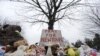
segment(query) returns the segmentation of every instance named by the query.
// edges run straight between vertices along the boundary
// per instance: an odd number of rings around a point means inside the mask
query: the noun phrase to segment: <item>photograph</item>
[[[0,56],[100,56],[100,0],[0,0]]]

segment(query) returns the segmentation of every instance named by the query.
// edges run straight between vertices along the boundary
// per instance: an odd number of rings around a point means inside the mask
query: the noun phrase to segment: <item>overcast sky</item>
[[[21,15],[27,12],[23,12],[24,5],[25,6],[27,5],[25,4],[20,3],[5,1],[7,0],[3,1],[5,0],[1,1],[0,2],[0,23],[2,24],[6,22],[13,25],[14,24],[20,25],[22,27],[22,31],[21,33],[24,38],[28,40],[27,41],[31,44],[37,42],[41,41],[40,40],[42,29],[47,29],[47,25],[45,24],[42,25],[42,27],[40,23],[33,25],[29,23],[25,22],[25,18],[26,20],[27,18]],[[62,35],[66,40],[70,42],[74,42],[79,39],[82,40],[86,37],[91,38],[94,36],[92,35],[86,36],[88,35],[84,34],[83,29],[84,31],[83,27],[84,29],[83,24],[84,24],[82,20],[78,21],[80,20],[72,20],[66,21],[68,20],[64,21],[66,20],[62,20],[59,22],[64,22],[60,25],[59,26],[58,22],[56,22],[54,27],[56,28],[54,29],[61,30],[62,34]],[[79,11],[73,14],[74,19],[75,18],[80,19],[84,19],[85,17],[83,16],[83,12],[85,12],[83,8],[78,8],[77,10]],[[89,1],[91,0],[86,0],[89,2],[96,2],[100,0],[91,1],[93,0]],[[29,13],[28,15],[30,15]]]

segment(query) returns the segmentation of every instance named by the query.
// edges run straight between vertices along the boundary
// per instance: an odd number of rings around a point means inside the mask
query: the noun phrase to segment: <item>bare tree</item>
[[[100,14],[99,7],[90,7],[90,13],[87,13],[86,15],[88,19],[88,24],[87,22],[88,27],[85,29],[88,29],[87,33],[88,32],[91,34],[100,33],[99,29],[100,31],[99,27],[100,29],[100,15],[99,17]],[[91,30],[90,31],[90,29],[91,29]]]
[[[87,36],[89,36],[93,37],[96,33],[100,34],[100,18],[99,14],[100,16],[100,11],[98,6],[94,6],[96,7],[90,7],[89,6],[88,11],[85,16],[86,16],[87,20],[86,18],[84,25],[84,30],[83,30]]]
[[[47,19],[49,21],[47,21],[40,19],[35,19],[35,21],[31,23],[33,23],[42,22],[48,24],[48,29],[49,29],[53,30],[54,28],[55,21],[56,22],[60,20],[66,18],[64,17],[69,18],[71,19],[70,15],[69,17],[66,11],[70,8],[75,7],[81,3],[78,3],[82,0],[71,0],[68,2],[63,1],[65,0],[33,0],[29,1],[25,0],[22,1],[18,0],[16,1],[21,2],[29,4],[33,6],[33,7],[40,13],[35,15],[41,15],[39,16],[44,15]]]
[[[99,8],[95,7],[96,8],[91,8],[91,16],[90,14],[88,15],[91,21],[98,27],[100,27],[100,13]]]

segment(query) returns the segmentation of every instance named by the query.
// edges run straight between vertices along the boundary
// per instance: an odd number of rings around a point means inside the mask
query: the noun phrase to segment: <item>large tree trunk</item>
[[[54,20],[49,20],[48,24],[48,28],[49,30],[53,30],[54,28]]]

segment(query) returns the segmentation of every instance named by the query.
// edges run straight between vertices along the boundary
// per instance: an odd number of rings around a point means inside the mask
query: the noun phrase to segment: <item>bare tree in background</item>
[[[88,7],[90,8],[86,14],[87,15],[85,15],[87,19],[84,23],[84,29],[86,30],[82,30],[85,32],[87,38],[89,36],[94,37],[95,34],[100,34],[100,11],[98,6],[93,6],[95,7]]]
[[[89,26],[85,29],[89,29],[87,30],[89,33],[90,34],[100,33],[99,29],[100,31],[99,27],[100,29],[100,15],[99,17],[100,14],[99,7],[90,7],[90,13],[87,13],[86,15],[89,20],[87,21],[89,21],[87,25]],[[91,24],[89,24],[90,21]],[[91,29],[91,30],[90,31],[90,29]]]
[[[88,15],[92,22],[95,23],[96,26],[99,27],[100,27],[100,13],[99,8],[95,7],[96,8],[91,8],[91,15]]]
[[[45,16],[48,21],[47,21],[40,19],[35,19],[35,21],[31,23],[35,23],[42,22],[48,24],[48,29],[49,29],[53,30],[54,28],[55,21],[56,22],[60,20],[66,18],[64,17],[71,19],[70,15],[69,17],[67,13],[67,10],[68,12],[69,8],[71,8],[75,7],[76,9],[77,5],[81,4],[79,2],[82,0],[71,0],[68,2],[64,2],[64,0],[33,0],[29,1],[25,0],[22,1],[18,0],[16,1],[26,3],[32,5],[34,9],[35,9],[40,13],[35,15],[36,17],[38,15],[39,16],[43,15],[41,16]]]

